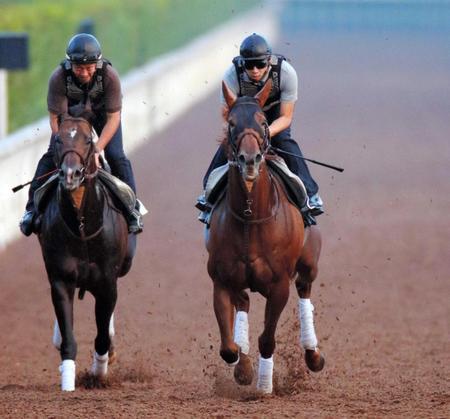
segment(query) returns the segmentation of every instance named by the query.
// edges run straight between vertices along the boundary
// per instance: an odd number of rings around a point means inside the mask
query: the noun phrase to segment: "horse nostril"
[[[81,170],[77,169],[76,169],[74,173],[74,176],[76,179],[81,178],[82,174]]]
[[[260,163],[262,159],[262,155],[261,154],[257,154],[255,158],[256,164],[259,164]]]
[[[61,168],[58,172],[58,174],[59,178],[63,179],[65,176],[64,172]]]
[[[239,162],[243,164],[245,164],[246,160],[243,154],[240,154],[238,157]]]

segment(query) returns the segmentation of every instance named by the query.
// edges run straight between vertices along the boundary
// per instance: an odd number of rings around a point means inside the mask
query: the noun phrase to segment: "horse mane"
[[[92,111],[80,108],[78,109],[73,109],[76,107],[73,107],[70,112],[71,113],[62,113],[58,115],[58,126],[60,126],[63,121],[70,119],[81,119],[86,121],[92,126],[95,120],[95,115]]]
[[[218,141],[219,141],[229,161],[232,157],[232,148],[229,141],[228,140],[228,125],[224,125],[223,130],[221,136]]]

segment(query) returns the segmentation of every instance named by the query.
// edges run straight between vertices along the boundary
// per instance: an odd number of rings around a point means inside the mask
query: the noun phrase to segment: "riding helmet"
[[[97,39],[93,35],[84,33],[80,33],[72,37],[69,42],[66,51],[66,58],[73,63],[80,64],[86,64],[95,63],[101,59],[102,55],[101,51],[101,47]]]
[[[240,55],[245,59],[252,59],[259,60],[264,59],[268,56],[272,54],[271,48],[265,39],[261,36],[255,33],[245,38],[242,42],[240,46]]]

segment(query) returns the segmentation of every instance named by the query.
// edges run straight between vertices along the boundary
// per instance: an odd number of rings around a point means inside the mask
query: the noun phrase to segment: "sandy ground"
[[[450,343],[449,272],[450,198],[449,164],[450,55],[444,39],[391,33],[328,35],[298,33],[284,36],[278,50],[290,57],[300,76],[300,97],[293,131],[306,156],[346,167],[343,175],[310,164],[326,204],[326,213],[318,220],[325,240],[319,274],[311,298],[316,307],[316,330],[327,364],[318,375],[306,371],[299,343],[295,287],[279,324],[275,357],[275,392],[271,397],[260,397],[253,386],[240,388],[218,355],[219,335],[212,308],[212,284],[206,272],[202,228],[192,204],[200,190],[201,177],[215,149],[220,132],[217,96],[209,97],[131,156],[141,197],[150,209],[131,273],[120,282],[116,321],[118,362],[111,366],[109,385],[102,389],[88,389],[79,384],[75,393],[63,394],[59,389],[58,354],[50,342],[54,315],[37,237],[19,239],[0,254],[1,277],[0,346],[0,417],[329,417],[450,417]],[[76,302],[77,369],[80,375],[89,368],[95,335],[92,298]],[[253,293],[250,316],[251,356],[257,360],[257,338],[262,329],[263,298]]]

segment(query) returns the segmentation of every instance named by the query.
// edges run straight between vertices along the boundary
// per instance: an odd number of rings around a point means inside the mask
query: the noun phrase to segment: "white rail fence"
[[[123,94],[123,108],[122,117],[125,148],[128,154],[163,129],[184,111],[215,90],[219,101],[220,81],[224,71],[231,62],[232,57],[238,54],[238,47],[244,37],[254,32],[262,33],[275,44],[278,33],[277,21],[274,11],[269,6],[246,13],[198,38],[186,46],[156,59],[143,66],[133,70],[122,78]],[[28,187],[14,194],[11,187],[28,182],[33,176],[38,160],[48,147],[50,135],[48,119],[44,118],[11,134],[0,141],[0,250],[20,236],[18,224],[26,203]],[[217,109],[211,112],[219,112],[219,102]]]

